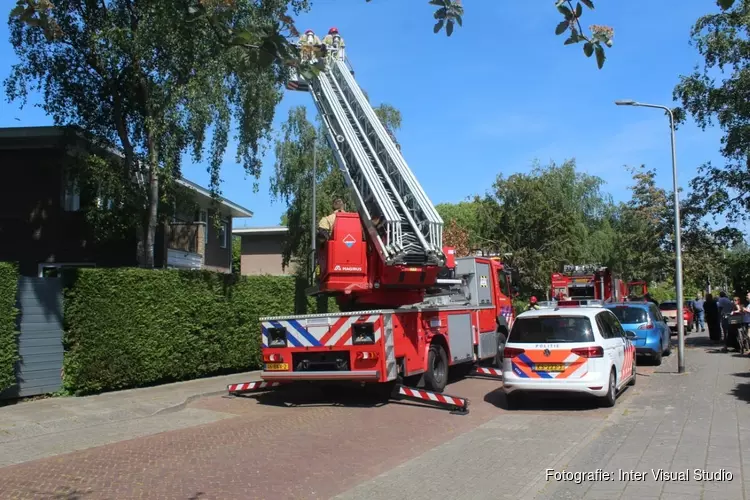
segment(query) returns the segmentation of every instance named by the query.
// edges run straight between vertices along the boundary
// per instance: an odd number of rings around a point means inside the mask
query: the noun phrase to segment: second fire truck
[[[573,300],[579,299],[596,300],[607,302],[615,302],[624,300],[629,294],[628,287],[610,268],[592,265],[565,265],[563,271],[551,274],[551,294],[553,298],[561,299],[566,298]]]

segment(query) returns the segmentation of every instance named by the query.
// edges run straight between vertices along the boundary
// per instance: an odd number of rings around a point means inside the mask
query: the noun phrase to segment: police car
[[[604,406],[614,407],[617,396],[626,385],[635,385],[636,379],[635,347],[633,343],[635,333],[625,331],[614,314],[597,301],[571,301],[558,302],[539,309],[524,312],[516,318],[504,348],[502,366],[504,389],[509,408],[517,407],[522,393],[536,391],[544,392],[553,391],[588,394],[598,397]]]

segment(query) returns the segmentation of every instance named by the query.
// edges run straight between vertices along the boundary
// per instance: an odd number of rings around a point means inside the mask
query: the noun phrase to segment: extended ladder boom
[[[390,135],[365,97],[341,54],[334,52],[329,56],[324,69],[307,81],[300,76],[287,87],[296,90],[309,90],[324,124],[330,146],[349,187],[352,191],[361,217],[374,244],[386,263],[390,265],[443,265],[445,260],[442,249],[443,220],[413,174]],[[382,220],[382,224],[375,225],[376,220]]]

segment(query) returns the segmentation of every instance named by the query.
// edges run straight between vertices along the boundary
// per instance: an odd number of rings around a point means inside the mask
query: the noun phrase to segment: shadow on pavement
[[[721,345],[721,341],[712,341],[709,337],[705,335],[700,336],[687,338],[685,340],[685,347],[716,347],[717,345]],[[673,348],[677,346],[677,342],[674,342]]]
[[[272,391],[257,394],[237,395],[242,398],[254,399],[260,404],[272,406],[287,407],[303,406],[308,407],[315,407],[332,406],[370,408],[382,406],[389,402],[389,394],[382,387],[362,388],[358,386],[333,384],[325,385],[304,384],[278,388]]]
[[[738,399],[750,403],[750,383],[744,382],[738,384],[732,389],[731,394],[733,395]]]
[[[558,393],[540,394],[533,393],[523,394],[523,397],[519,404],[518,410],[541,411],[589,411],[599,409],[600,407],[597,400],[592,397],[585,395],[574,395]],[[502,389],[497,389],[486,394],[483,401],[505,410],[509,410],[506,398]],[[621,394],[625,394],[626,390]]]

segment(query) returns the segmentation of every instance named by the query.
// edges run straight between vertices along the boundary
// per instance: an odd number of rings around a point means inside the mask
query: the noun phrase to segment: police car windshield
[[[610,309],[615,315],[622,324],[648,323],[649,319],[648,314],[646,310],[640,307],[617,306]]]
[[[508,337],[508,343],[553,343],[576,342],[590,342],[594,341],[591,323],[587,317],[577,316],[545,316],[541,317],[517,318]]]

